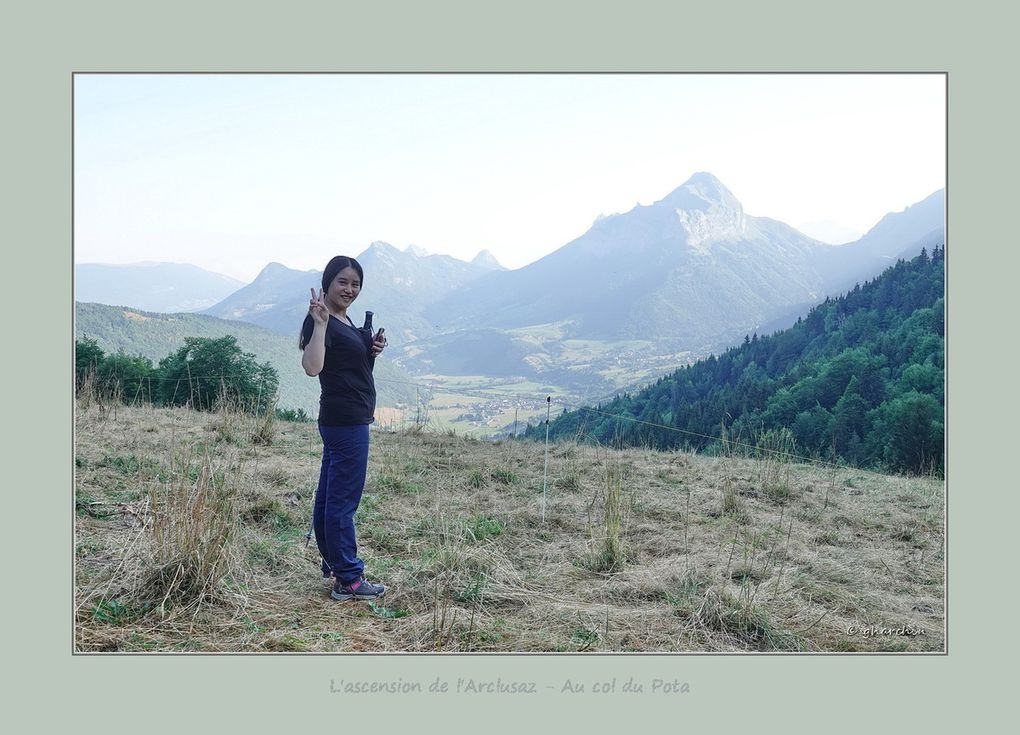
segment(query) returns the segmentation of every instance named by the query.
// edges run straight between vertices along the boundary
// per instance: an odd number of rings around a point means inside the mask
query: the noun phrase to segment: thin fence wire
[[[467,389],[443,386],[439,383],[424,383],[376,377],[373,382],[411,386],[432,396],[442,394],[462,395],[475,398],[490,398],[500,396],[515,399],[520,404],[531,403],[537,406],[548,401],[549,395],[532,395],[519,391],[502,390],[497,388],[487,388]],[[615,414],[581,404],[559,400],[557,406],[570,411],[580,411],[638,425],[642,425],[704,440],[719,441],[720,437],[640,419],[623,414]],[[781,457],[790,461],[812,464],[822,468],[853,471],[882,476],[880,472],[769,448],[727,438],[727,444],[758,453]],[[133,380],[146,381],[172,381],[181,382],[181,378],[163,378],[147,376],[143,378],[126,378],[125,383]],[[240,375],[222,375],[196,376],[192,375],[190,380],[245,377]],[[260,388],[263,378],[259,377]],[[551,419],[547,415],[546,424]]]
[[[746,443],[727,438],[728,446],[743,448],[757,453],[780,457],[792,461],[810,464],[827,469],[852,471],[879,476],[885,476],[880,472],[806,456]],[[558,401],[558,406],[568,410],[581,411],[631,423],[660,429],[691,437],[713,441],[720,441],[719,437],[663,424],[642,420],[628,415],[611,413],[585,405],[564,401]],[[521,392],[486,388],[478,390],[518,398],[521,402],[528,401],[538,405],[547,401],[548,396],[530,396]],[[444,387],[438,384],[428,384],[428,388],[438,394],[447,393],[467,395],[476,397],[487,397],[483,394],[478,396],[478,391],[466,391],[462,389]],[[422,384],[381,378],[376,378],[376,382],[385,382],[426,387]],[[549,420],[548,415],[545,421],[548,427]]]

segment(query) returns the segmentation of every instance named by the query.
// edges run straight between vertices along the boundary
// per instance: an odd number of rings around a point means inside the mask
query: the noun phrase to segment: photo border
[[[7,581],[33,604],[20,616],[28,631],[15,637],[13,656],[41,676],[24,676],[15,686],[16,712],[81,728],[82,713],[115,692],[117,720],[159,731],[181,725],[162,714],[152,723],[153,707],[169,700],[204,723],[253,723],[261,730],[334,722],[345,708],[383,712],[387,725],[425,723],[426,729],[447,730],[453,720],[499,729],[554,717],[597,729],[626,727],[635,717],[734,726],[789,709],[791,720],[831,724],[836,705],[852,710],[835,721],[943,729],[971,724],[965,707],[951,705],[968,690],[1001,707],[1005,684],[991,681],[1002,632],[982,622],[978,606],[992,606],[1005,561],[986,552],[986,539],[1007,539],[1016,497],[1003,489],[1008,432],[993,389],[1007,384],[1008,361],[986,353],[1001,349],[1001,329],[980,317],[991,301],[1006,314],[1014,253],[988,211],[1002,213],[1012,189],[1003,149],[1018,121],[1010,81],[996,54],[1007,46],[1009,22],[990,22],[973,8],[937,14],[926,5],[864,3],[823,13],[811,2],[741,8],[743,23],[734,24],[733,7],[687,9],[640,2],[628,7],[626,19],[595,4],[567,2],[552,7],[523,1],[512,8],[462,3],[367,8],[314,2],[292,8],[285,18],[256,4],[223,3],[212,7],[184,1],[170,14],[125,3],[68,8],[56,19],[44,8],[18,7],[11,27],[21,30],[8,52],[33,63],[13,66],[11,95],[21,103],[11,125],[8,200],[20,202],[10,221],[10,242],[26,245],[12,255],[10,298],[32,315],[7,313],[12,342],[29,346],[32,388],[12,392],[10,418],[19,422],[13,444],[13,517],[26,519],[11,536],[11,547],[41,554],[41,560],[15,567]],[[408,657],[399,659],[403,679],[442,677],[601,677],[686,678],[692,691],[681,698],[628,700],[551,694],[528,700],[496,695],[456,698],[371,695],[353,700],[330,694],[330,682],[351,669],[344,657],[70,657],[64,572],[72,534],[65,501],[72,481],[73,445],[44,441],[71,426],[73,337],[69,322],[42,349],[36,348],[43,319],[71,297],[69,74],[85,70],[263,70],[390,71],[418,66],[431,71],[725,71],[756,67],[779,71],[861,71],[862,63],[888,70],[946,71],[950,85],[948,117],[952,127],[947,194],[955,181],[947,239],[961,248],[946,256],[954,295],[947,303],[947,383],[967,386],[964,396],[947,393],[947,475],[956,494],[948,512],[953,526],[953,641],[950,656],[904,657],[894,664],[883,657],[687,657],[544,657]],[[391,657],[358,657],[359,675],[373,679],[392,669]],[[693,27],[718,31],[686,34],[676,43],[676,31]],[[58,294],[56,306],[40,295],[51,289]]]

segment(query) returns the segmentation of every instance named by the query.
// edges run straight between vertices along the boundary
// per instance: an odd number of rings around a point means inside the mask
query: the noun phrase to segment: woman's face
[[[340,271],[332,281],[327,292],[327,296],[337,308],[346,309],[357,297],[360,291],[361,285],[360,279],[356,270],[348,266]]]

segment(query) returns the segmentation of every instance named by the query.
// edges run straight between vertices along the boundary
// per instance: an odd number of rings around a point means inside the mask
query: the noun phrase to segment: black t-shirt
[[[318,424],[326,426],[341,426],[373,423],[376,400],[376,393],[373,376],[374,359],[365,341],[361,331],[331,315],[328,322],[325,338],[325,356],[323,368],[318,376],[321,388],[320,405]],[[302,328],[303,342],[307,345],[313,333],[314,323],[311,315],[307,315]]]

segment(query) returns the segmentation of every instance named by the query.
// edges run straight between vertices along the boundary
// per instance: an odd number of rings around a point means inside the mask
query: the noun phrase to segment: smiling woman
[[[319,482],[314,505],[313,523],[316,540],[322,559],[321,568],[324,580],[333,580],[332,598],[340,600],[381,598],[387,588],[365,581],[364,562],[358,558],[354,517],[364,489],[369,449],[369,426],[374,420],[376,398],[373,371],[376,356],[385,348],[383,330],[367,337],[350,320],[346,310],[360,293],[364,277],[363,268],[354,258],[336,255],[325,267],[318,296],[313,288],[299,343],[302,353],[302,366],[308,376],[318,376],[321,388],[318,428],[324,444]]]

